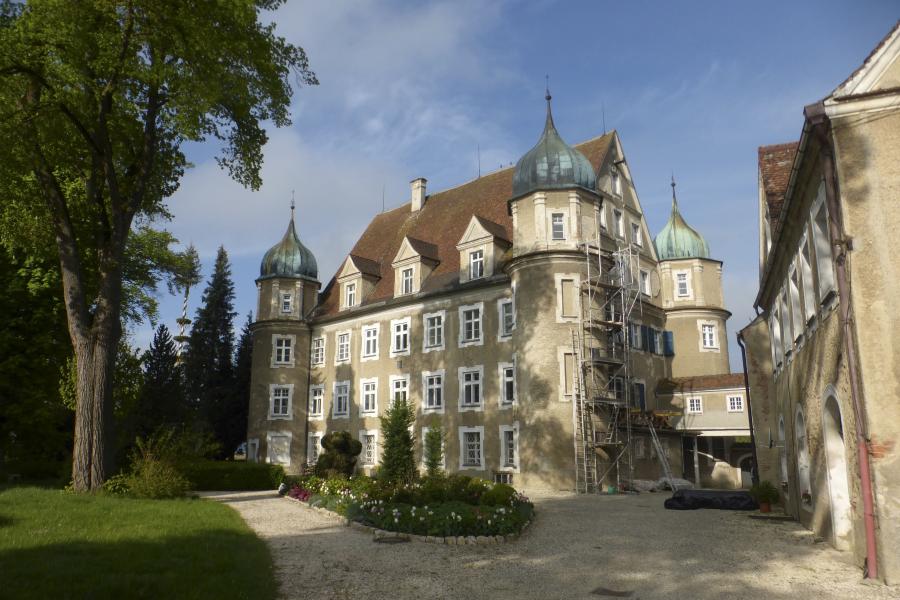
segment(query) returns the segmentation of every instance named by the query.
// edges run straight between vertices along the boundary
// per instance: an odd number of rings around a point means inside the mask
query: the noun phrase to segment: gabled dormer
[[[337,277],[337,282],[339,286],[340,300],[340,310],[347,310],[360,306],[374,289],[377,282],[381,279],[379,263],[359,256],[349,255],[342,266]]]
[[[394,270],[394,296],[397,297],[415,294],[421,291],[424,282],[438,264],[438,251],[436,245],[406,236],[402,242],[399,249],[392,262],[392,266]]]
[[[461,283],[484,278],[489,278],[498,270],[500,262],[506,251],[511,245],[502,226],[478,216],[473,215],[462,237],[456,246],[460,254],[460,268],[459,275]]]

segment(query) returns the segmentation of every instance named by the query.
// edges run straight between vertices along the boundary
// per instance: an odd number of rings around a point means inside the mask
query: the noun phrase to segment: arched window
[[[780,473],[782,488],[786,489],[789,478],[788,477],[788,459],[787,454],[784,418],[780,416],[778,426],[778,443],[780,462]]]
[[[798,407],[795,424],[795,442],[797,457],[798,483],[800,489],[801,501],[801,505],[808,510],[811,509],[812,501],[812,490],[810,472],[810,462],[808,446],[806,425],[802,409]]]
[[[826,389],[823,407],[823,438],[828,477],[832,523],[833,544],[841,549],[850,548],[849,536],[852,530],[850,492],[847,471],[846,450],[841,409],[834,387],[830,386]]]

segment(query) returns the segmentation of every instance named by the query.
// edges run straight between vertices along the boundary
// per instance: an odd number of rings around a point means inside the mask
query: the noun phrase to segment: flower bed
[[[337,478],[324,480],[316,477],[306,477],[297,481],[288,494],[292,498],[318,508],[324,508],[345,517],[348,521],[383,530],[433,538],[481,536],[486,537],[506,536],[520,533],[534,516],[534,506],[528,499],[509,486],[458,475],[430,478],[410,485],[390,486],[364,476],[356,476],[349,479]]]

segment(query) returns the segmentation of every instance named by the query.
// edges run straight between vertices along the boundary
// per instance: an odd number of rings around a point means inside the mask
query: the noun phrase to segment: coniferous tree
[[[397,483],[408,483],[414,480],[416,476],[416,469],[414,455],[414,440],[410,428],[415,420],[415,413],[411,404],[405,400],[396,399],[381,418],[381,431],[384,442],[380,474],[386,481]]]
[[[233,309],[234,289],[228,257],[224,247],[219,247],[213,274],[205,290],[192,327],[185,364],[187,393],[197,412],[197,418],[200,426],[213,433],[223,445],[223,456],[230,456],[235,448],[226,447],[226,417],[229,398],[234,392],[234,344],[233,321],[236,314]]]
[[[443,429],[439,420],[435,417],[431,422],[423,440],[424,460],[427,476],[434,477],[441,474],[443,470],[443,440],[444,436]]]
[[[161,324],[157,329],[153,340],[148,350],[143,354],[143,387],[136,412],[136,436],[147,437],[162,425],[171,426],[183,423],[185,410],[182,384],[181,371],[178,365],[177,347],[167,327]]]
[[[225,448],[235,448],[245,440],[247,432],[252,360],[252,338],[250,327],[252,320],[252,314],[248,313],[246,321],[239,338],[235,357],[235,374],[234,393],[230,396],[225,417],[225,437],[223,441]]]

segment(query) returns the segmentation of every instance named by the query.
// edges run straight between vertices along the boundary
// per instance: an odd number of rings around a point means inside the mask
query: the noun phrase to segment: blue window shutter
[[[658,349],[656,345],[656,330],[653,328],[648,328],[649,351],[654,354],[658,352]]]
[[[641,330],[642,348],[646,351],[650,351],[649,332],[649,327],[645,326],[646,325],[641,325]]]
[[[674,339],[673,332],[669,331],[663,331],[663,354],[666,356],[674,356],[675,352],[674,347]]]

